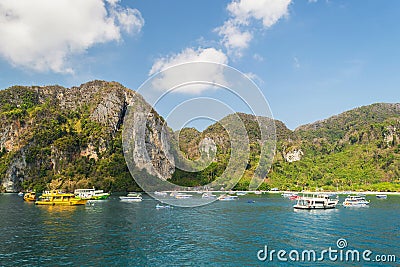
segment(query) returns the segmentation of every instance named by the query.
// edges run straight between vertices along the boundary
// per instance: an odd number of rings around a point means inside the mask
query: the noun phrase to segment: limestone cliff
[[[67,88],[59,86],[16,86],[0,91],[0,152],[0,179],[3,190],[14,192],[22,188],[41,189],[48,187],[52,180],[60,180],[63,187],[73,187],[85,180],[86,186],[102,186],[109,190],[127,190],[135,185],[126,167],[121,147],[121,130],[127,107],[137,102],[148,105],[140,95],[116,82],[92,81],[77,87]],[[167,162],[163,163],[158,155],[165,147],[167,137],[157,138],[163,127],[167,127],[158,115],[148,120],[153,132],[146,141],[143,148],[147,150],[151,157],[159,161],[155,168],[166,177],[170,177],[172,166]]]

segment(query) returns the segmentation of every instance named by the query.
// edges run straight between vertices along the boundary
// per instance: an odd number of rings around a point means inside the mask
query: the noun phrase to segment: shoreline
[[[373,195],[377,195],[381,194],[392,195],[400,195],[400,192],[368,191],[313,191],[268,191],[262,190],[250,191],[242,190],[236,191],[228,190],[230,191],[218,190],[182,190],[178,191],[161,191],[163,192],[170,193],[174,192],[191,193],[203,193],[207,192],[214,193],[225,193],[225,194],[242,192],[245,193],[254,193],[252,194],[260,193],[264,194],[268,193],[272,194],[293,193],[291,194],[312,193],[323,193],[327,194],[350,195],[358,194]],[[18,194],[18,192],[0,192],[0,194]],[[148,192],[143,192],[146,193]]]
[[[295,191],[267,191],[265,192],[272,193],[324,193],[328,194],[351,195],[357,194],[374,195],[384,194],[389,195],[400,195],[400,192],[394,192],[374,191],[317,191],[319,192],[311,191],[299,191],[301,192]]]
[[[268,193],[272,194],[293,193],[291,194],[312,193],[323,193],[328,194],[349,195],[359,194],[372,195],[377,195],[381,194],[392,195],[400,195],[400,192],[390,192],[368,191],[317,191],[319,192],[311,191],[266,191],[262,190],[250,191],[240,190],[236,191],[228,190],[230,191],[220,190],[183,190],[179,191],[161,191],[163,192],[170,193],[174,192],[191,193],[202,193],[206,192],[215,193],[225,193],[225,194],[242,192],[245,193],[253,193],[253,194],[261,192],[263,194],[268,194]]]

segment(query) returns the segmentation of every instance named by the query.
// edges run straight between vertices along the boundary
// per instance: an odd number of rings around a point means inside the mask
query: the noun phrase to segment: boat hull
[[[120,199],[120,201],[129,202],[141,202],[142,200],[142,198],[130,197],[119,197]]]
[[[104,200],[106,199],[111,195],[106,193],[103,195],[95,195],[90,198],[92,200]]]
[[[296,205],[292,207],[295,209],[310,210],[318,210],[316,209],[320,210],[331,209],[337,208],[334,206],[330,206],[316,207],[312,207],[300,206],[296,206]]]
[[[221,196],[217,198],[219,201],[232,201],[238,199],[238,197],[236,196]]]
[[[346,207],[368,207],[369,205],[369,203],[365,203],[349,204],[343,203],[343,206]]]
[[[59,201],[55,201],[39,200],[34,203],[37,205],[56,205],[71,206],[80,205],[84,205],[88,202],[87,201],[86,199],[72,199],[74,200]]]
[[[69,206],[84,205],[86,204],[88,200],[75,197],[75,195],[70,193],[65,193],[61,191],[57,190],[51,190],[53,191],[43,193],[35,203],[37,205],[49,205],[56,206],[54,205]]]

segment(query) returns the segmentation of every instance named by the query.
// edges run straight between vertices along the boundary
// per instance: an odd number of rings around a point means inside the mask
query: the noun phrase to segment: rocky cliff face
[[[300,149],[296,149],[289,151],[285,153],[284,151],[283,154],[283,155],[285,159],[287,162],[291,162],[300,161],[302,157],[304,154],[302,150]]]
[[[0,91],[0,191],[14,192],[23,189],[34,189],[39,192],[45,189],[60,188],[71,190],[78,187],[97,187],[105,190],[120,191],[141,190],[135,183],[125,161],[122,128],[132,130],[130,141],[133,148],[129,161],[135,164],[132,174],[147,179],[150,175],[185,186],[196,186],[209,183],[212,179],[221,176],[231,159],[231,141],[227,132],[222,125],[230,125],[235,129],[230,116],[238,116],[243,123],[249,143],[249,159],[243,175],[236,189],[245,190],[262,159],[260,153],[264,147],[275,150],[275,145],[262,142],[258,118],[247,114],[232,114],[201,132],[193,128],[183,129],[178,133],[172,133],[163,120],[145,101],[140,95],[116,82],[92,81],[77,87],[67,88],[59,86],[28,87],[16,86]],[[400,104],[374,104],[355,109],[322,121],[300,127],[294,131],[289,130],[281,121],[275,121],[277,141],[272,168],[265,179],[270,186],[285,189],[300,190],[308,188],[377,190],[400,190]],[[175,169],[175,162],[178,166],[191,167],[206,167],[197,173]],[[187,159],[194,160],[196,164],[188,164]],[[209,165],[201,166],[203,158]],[[134,120],[128,123],[130,114]],[[143,139],[136,134],[143,133]]]
[[[121,145],[121,130],[127,107],[137,102],[147,105],[143,98],[135,92],[124,87],[120,84],[115,82],[94,81],[83,84],[78,87],[66,88],[59,86],[36,86],[30,87],[16,86],[0,91],[0,144],[1,156],[0,161],[1,183],[3,190],[14,192],[21,189],[39,184],[43,187],[53,179],[68,180],[69,187],[74,185],[84,178],[88,180],[89,185],[103,185],[102,177],[91,177],[101,175],[106,177],[109,189],[122,189],[120,184],[127,186],[133,182],[123,160]],[[147,149],[150,156],[158,162],[155,168],[166,177],[170,176],[172,167],[168,162],[164,164],[158,154],[165,150],[166,137],[155,138],[160,134],[162,127],[166,127],[159,117],[155,116],[148,121],[153,131],[141,149]],[[117,157],[119,164],[119,172],[109,167],[110,158]],[[138,168],[147,168],[139,165]]]

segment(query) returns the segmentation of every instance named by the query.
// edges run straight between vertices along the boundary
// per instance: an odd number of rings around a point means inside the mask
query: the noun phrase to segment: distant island
[[[14,86],[0,91],[0,191],[15,192],[22,190],[34,190],[39,192],[48,189],[62,188],[71,191],[76,188],[100,188],[107,191],[140,191],[126,165],[122,149],[122,129],[127,107],[133,103],[147,104],[142,96],[116,82],[92,81],[78,87],[66,88],[59,86]],[[281,190],[370,191],[400,192],[400,104],[378,103],[357,108],[318,122],[301,126],[293,131],[287,128],[283,122],[275,120],[277,140],[276,152],[271,169],[260,187],[261,191],[277,187]],[[224,171],[229,160],[229,137],[218,122],[201,132],[193,128],[186,128],[177,133],[168,130],[172,137],[179,134],[179,148],[187,159],[199,158],[198,144],[206,137],[213,138],[218,148],[215,161],[202,171],[191,173],[176,169],[163,159],[161,144],[157,141],[160,134],[160,127],[165,127],[163,118],[153,111],[154,115],[147,125],[148,142],[145,148],[158,164],[159,168],[171,182],[186,186],[198,186],[206,184],[217,177]],[[258,163],[260,131],[253,115],[238,113],[246,128],[250,143],[250,158],[243,176],[234,190],[246,190]],[[132,175],[150,175],[143,166]]]

